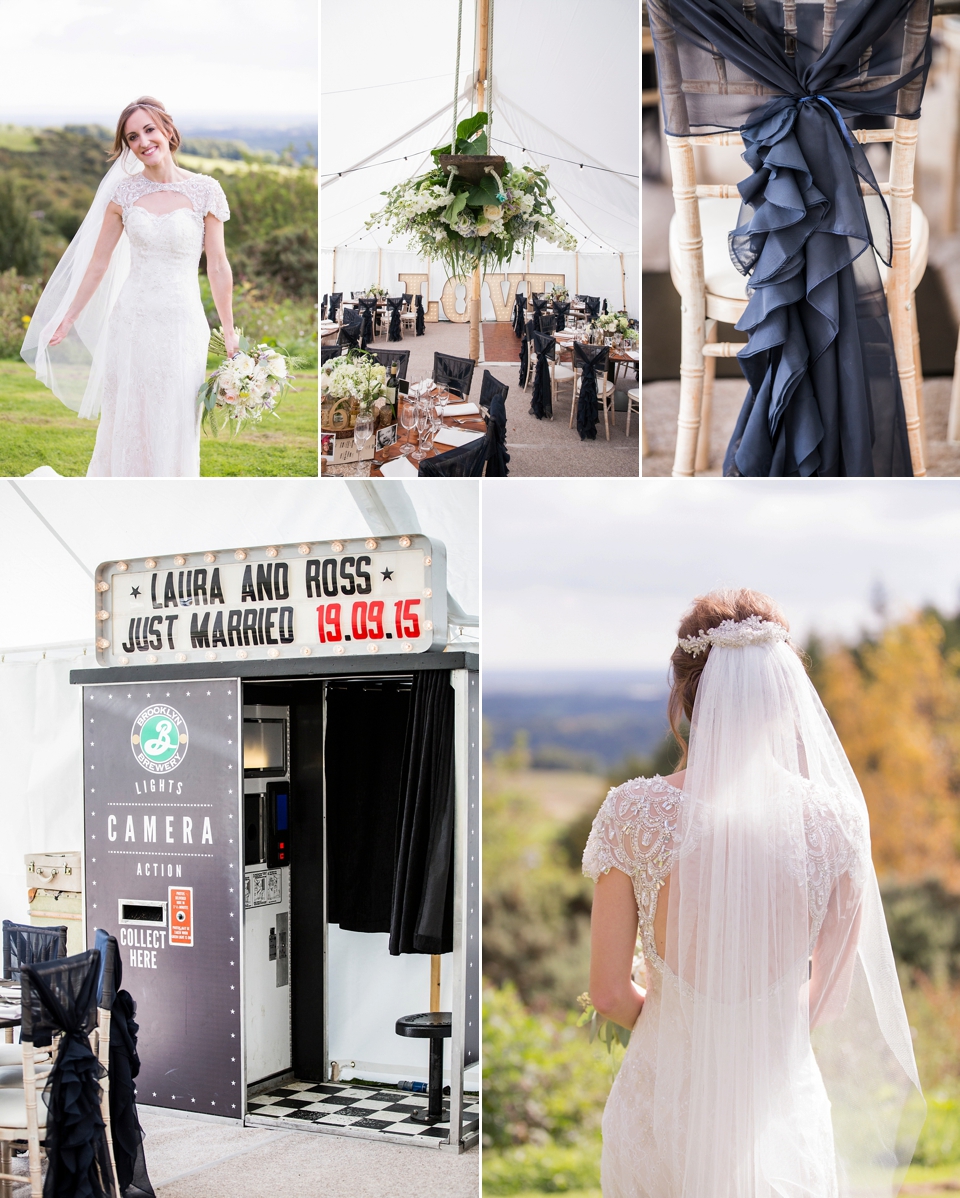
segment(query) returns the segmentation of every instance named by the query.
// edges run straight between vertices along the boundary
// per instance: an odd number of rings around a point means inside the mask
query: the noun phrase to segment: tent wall
[[[23,661],[4,661],[0,666],[0,724],[6,764],[0,842],[0,914],[5,918],[29,923],[24,855],[32,852],[83,850],[80,689],[69,684],[69,670],[91,663],[78,652]]]

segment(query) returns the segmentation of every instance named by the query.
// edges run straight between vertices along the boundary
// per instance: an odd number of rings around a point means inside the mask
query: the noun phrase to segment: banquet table
[[[0,979],[0,1029],[10,1029],[21,1024],[21,1008],[19,999],[20,987],[19,982],[8,979]]]
[[[418,437],[417,429],[408,431],[400,424],[398,411],[398,442],[376,452],[370,466],[370,477],[385,477],[380,467],[403,457],[400,446],[406,443],[416,445]],[[479,411],[475,414],[460,416],[443,416],[442,421],[443,428],[486,435],[486,422]],[[321,474],[348,478],[356,474],[356,463],[349,463],[339,466],[334,466],[321,459]],[[442,428],[434,438],[434,447],[424,454],[424,458],[436,456],[453,448],[452,444],[443,443]],[[471,402],[447,391],[433,392],[433,398],[446,393],[450,405]],[[410,466],[416,469],[418,463],[410,461]]]
[[[340,326],[336,321],[323,320],[320,324],[320,333],[321,343],[326,338],[338,335]]]

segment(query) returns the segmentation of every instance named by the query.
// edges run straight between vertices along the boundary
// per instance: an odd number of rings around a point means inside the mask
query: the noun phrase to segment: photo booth
[[[479,1057],[479,707],[477,654],[449,644],[444,545],[418,533],[190,553],[103,563],[96,572],[97,667],[71,671],[71,682],[83,688],[84,872],[86,941],[98,927],[117,935],[140,1026],[138,1103],[262,1124],[463,1150],[478,1140],[478,1117],[472,1096]],[[414,1106],[386,1103],[402,1082]]]

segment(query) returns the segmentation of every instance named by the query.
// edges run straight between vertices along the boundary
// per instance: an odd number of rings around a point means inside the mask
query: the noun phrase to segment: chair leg
[[[604,383],[602,397],[604,416],[606,439],[610,441],[610,427],[608,421],[608,415],[609,409],[607,400],[608,396],[607,388],[608,380],[604,377]]]
[[[917,392],[918,411],[920,423],[920,432],[922,444],[926,446],[927,442],[925,424],[925,417],[923,401],[923,377],[920,347],[920,339],[917,313],[916,294],[912,293],[911,299],[912,336],[914,364]]]
[[[570,419],[569,428],[573,429],[577,400],[577,392],[578,372],[576,366],[574,366],[574,376],[572,382],[572,395]]]
[[[0,1174],[11,1174],[11,1142],[5,1139],[0,1141]],[[7,1178],[0,1181],[0,1198],[12,1198],[12,1188],[14,1183]]]
[[[698,436],[695,469],[698,474],[709,470],[712,414],[712,399],[716,370],[716,359],[712,357],[704,357],[703,389],[701,403],[701,416]],[[716,342],[718,334],[718,322],[709,318],[706,322],[706,342]]]
[[[649,447],[646,429],[641,407],[640,416],[639,416],[641,428],[641,455],[643,459],[649,456]]]
[[[960,443],[960,337],[958,337],[951,391],[951,395],[948,420],[947,437],[948,442]]]

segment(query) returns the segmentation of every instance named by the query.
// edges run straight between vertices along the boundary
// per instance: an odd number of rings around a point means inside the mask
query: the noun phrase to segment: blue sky
[[[488,480],[483,487],[483,618],[484,665],[497,670],[550,669],[665,670],[680,615],[693,596],[718,586],[748,586],[768,592],[780,602],[799,640],[813,631],[842,639],[879,624],[872,600],[878,585],[886,596],[889,612],[895,616],[930,601],[953,613],[960,604],[960,483],[943,480],[570,480]]]

